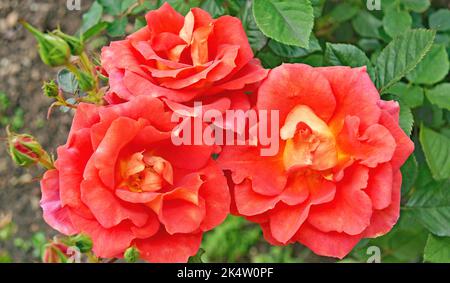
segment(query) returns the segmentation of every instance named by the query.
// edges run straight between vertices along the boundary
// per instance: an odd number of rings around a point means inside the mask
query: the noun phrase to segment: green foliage
[[[430,234],[427,241],[424,252],[424,261],[432,263],[450,263],[450,237],[438,237]]]
[[[213,230],[205,234],[202,247],[205,251],[205,256],[206,262],[212,262],[216,261],[221,262],[233,262],[238,261],[247,256],[250,250],[261,238],[261,232],[258,226],[250,223],[243,219],[233,216],[229,216],[224,223]]]
[[[309,45],[309,39],[313,25],[314,18],[312,5],[309,0],[299,0],[295,1],[283,0],[255,0],[253,6],[253,11],[257,25],[265,35],[287,45],[292,45],[307,48]]]

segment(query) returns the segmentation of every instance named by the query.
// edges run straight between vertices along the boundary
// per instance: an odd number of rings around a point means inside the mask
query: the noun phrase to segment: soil
[[[43,0],[39,1],[25,0],[0,0],[0,92],[6,93],[11,103],[6,116],[12,115],[15,109],[20,108],[24,110],[24,127],[19,131],[33,134],[48,151],[54,153],[57,146],[65,142],[72,117],[70,113],[54,112],[48,121],[46,117],[51,101],[42,94],[41,87],[43,81],[54,78],[57,71],[43,64],[38,56],[35,39],[19,25],[19,19],[24,19],[42,30],[54,30],[59,24],[63,31],[74,34],[79,27],[82,14],[92,1],[88,0],[80,0],[83,6],[81,11],[68,11],[65,0]],[[38,260],[31,255],[31,251],[25,252],[13,246],[13,239],[18,237],[28,240],[38,231],[44,232],[49,239],[54,233],[43,221],[41,209],[39,205],[40,193],[38,181],[43,172],[37,169],[22,169],[15,166],[7,153],[3,139],[0,144],[0,224],[5,219],[5,215],[11,215],[17,229],[13,237],[0,243],[0,252],[7,252],[14,262],[28,262]],[[0,128],[0,137],[5,137],[5,129]]]

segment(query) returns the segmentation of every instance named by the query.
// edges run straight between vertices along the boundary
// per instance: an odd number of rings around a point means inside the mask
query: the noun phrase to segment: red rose
[[[231,178],[234,184],[233,193],[236,212],[261,225],[266,239],[272,244],[279,245],[300,242],[320,255],[342,258],[363,238],[380,236],[388,232],[396,222],[399,216],[401,177],[400,167],[414,150],[413,144],[399,126],[399,103],[382,101],[364,68],[333,67],[315,68],[301,64],[281,65],[273,70],[260,87],[256,106],[258,110],[279,110],[280,120],[280,152],[274,157],[260,157],[260,147],[225,147],[219,158],[222,168],[231,171]]]
[[[141,96],[129,102],[114,106],[98,107],[88,104],[80,104],[77,109],[67,144],[58,149],[58,159],[55,170],[48,171],[41,182],[42,194],[41,205],[44,211],[44,219],[55,229],[65,234],[72,234],[82,232],[90,236],[93,241],[93,252],[100,257],[122,257],[125,250],[131,246],[136,246],[142,259],[152,262],[184,262],[198,251],[203,232],[211,229],[222,222],[229,212],[230,199],[226,179],[210,157],[214,148],[206,146],[174,146],[171,141],[171,131],[174,126],[170,121],[171,112],[165,112],[164,105],[160,100],[146,96]]]
[[[214,20],[206,11],[195,7],[184,17],[175,11],[169,4],[165,3],[160,9],[149,12],[146,16],[147,26],[129,36],[125,40],[113,42],[102,50],[102,66],[109,77],[110,89],[106,97],[107,101],[112,104],[127,101],[138,95],[149,95],[155,97],[163,97],[175,102],[187,102],[199,97],[211,95],[232,90],[242,90],[247,86],[257,83],[266,77],[267,71],[262,68],[258,60],[253,58],[253,54],[240,20],[227,15]]]

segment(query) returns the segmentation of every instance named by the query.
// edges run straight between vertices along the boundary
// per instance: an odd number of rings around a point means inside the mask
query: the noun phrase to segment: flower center
[[[164,188],[165,186],[173,184],[173,170],[171,164],[161,157],[151,155],[150,153],[143,152],[139,152],[132,155],[121,163],[121,167],[120,170],[123,181],[120,183],[120,187],[125,188],[133,192],[155,192]]]
[[[308,168],[321,171],[329,169],[333,167],[337,164],[337,155],[336,141],[334,136],[327,124],[316,115],[308,106],[302,105],[298,105],[288,114],[285,123],[280,132],[282,139],[286,141],[283,157],[284,166],[287,171],[294,171],[299,169]]]

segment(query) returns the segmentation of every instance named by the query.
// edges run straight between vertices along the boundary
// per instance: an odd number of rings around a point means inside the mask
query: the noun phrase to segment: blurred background
[[[114,3],[126,1],[130,5],[137,1],[97,0],[97,8],[91,8],[94,0],[80,0],[80,10],[68,10],[66,0],[0,0],[0,137],[5,137],[5,125],[11,125],[13,131],[30,133],[35,136],[48,151],[54,153],[57,146],[65,143],[72,115],[55,110],[47,121],[47,112],[52,101],[43,95],[41,89],[43,81],[54,79],[57,71],[43,64],[38,56],[35,39],[18,24],[19,19],[24,19],[41,30],[53,30],[59,26],[66,33],[73,34],[95,21],[108,21],[109,25],[106,33],[92,41],[89,47],[92,56],[98,55],[100,47],[137,29],[144,24],[143,15],[146,10],[156,8],[163,1],[141,0],[140,10],[127,14],[114,12]],[[246,22],[246,30],[251,33],[251,43],[256,55],[266,67],[274,67],[284,62],[301,62],[316,66],[326,65],[324,59],[325,41],[349,43],[359,46],[372,60],[391,39],[389,24],[383,23],[384,11],[375,11],[367,17],[366,1],[358,0],[339,1],[329,0],[312,0],[315,10],[316,22],[314,32],[315,36],[309,49],[298,48],[289,53],[289,49],[283,49],[281,44],[269,40],[256,31],[251,19]],[[37,169],[28,170],[16,167],[7,155],[6,146],[3,141],[0,145],[0,262],[39,262],[43,245],[56,234],[42,221],[42,212],[39,205],[40,194],[38,181],[43,172]],[[274,247],[266,244],[258,226],[239,218],[230,216],[223,225],[206,234],[202,248],[205,252],[202,260],[210,262],[332,262],[336,260],[316,256],[307,249],[298,244],[285,247]],[[435,240],[423,224],[406,208],[397,227],[386,236],[373,240],[363,240],[344,262],[366,262],[372,254],[370,246],[380,250],[383,262],[422,262],[426,241]],[[407,28],[430,27],[429,16],[441,9],[449,11],[450,0],[381,0],[383,8],[395,3],[410,14],[411,22]],[[201,6],[216,17],[226,13],[239,16],[247,5],[245,0],[191,0],[169,0],[173,7],[184,14],[193,6]],[[436,130],[441,129],[449,138],[449,110],[435,109],[426,100],[423,107],[413,112],[416,117],[424,116],[428,126]],[[442,183],[424,183],[429,175],[428,168],[417,168],[417,162],[411,160],[408,164],[414,174],[406,176],[408,188],[403,188],[405,194],[411,191],[419,171],[428,172],[421,178],[422,185],[448,187],[448,180]],[[447,52],[447,62],[450,43],[450,28],[439,31],[436,43],[442,45]],[[409,90],[401,86],[391,93],[395,100]],[[423,162],[423,155],[420,151],[416,153],[419,163]],[[417,139],[417,127],[411,130]],[[445,199],[450,196],[448,190],[444,194]],[[448,73],[442,80],[449,81]],[[411,105],[411,112],[417,105]],[[99,14],[99,6],[103,7]]]

